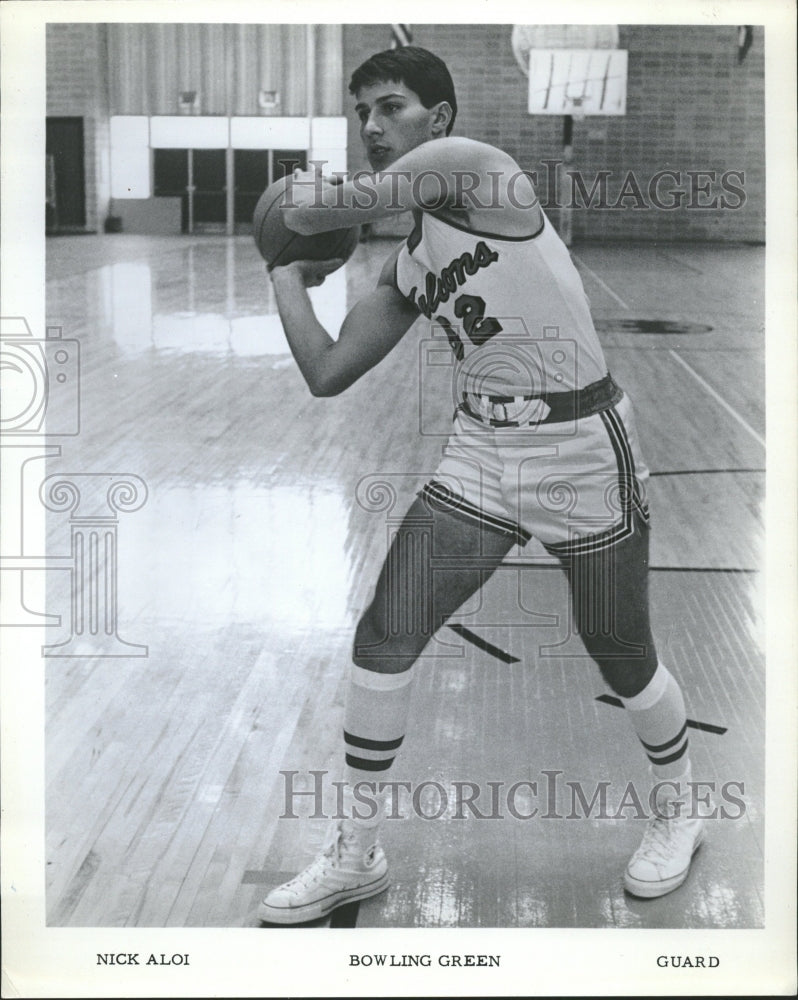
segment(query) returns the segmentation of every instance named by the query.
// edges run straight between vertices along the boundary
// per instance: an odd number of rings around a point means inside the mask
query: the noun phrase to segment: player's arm
[[[294,182],[313,187],[313,197],[309,204],[291,206],[289,202],[282,208],[285,225],[297,232],[306,235],[368,223],[387,216],[414,209],[435,210],[476,199],[483,205],[489,205],[496,196],[496,176],[507,176],[519,169],[511,157],[493,146],[463,137],[447,137],[426,141],[396,160],[388,170],[375,173],[358,173],[349,181],[339,184],[326,183],[320,175],[306,174]]]
[[[309,286],[321,284],[326,276],[342,264],[340,260],[320,262],[300,261],[271,270],[271,275],[279,312],[288,341],[300,371],[314,396],[330,396],[339,394],[381,361],[400,340],[418,316],[418,312],[398,290],[393,283],[395,254],[387,261],[375,290],[356,303],[343,322],[337,342],[332,339],[316,317],[306,290]]]

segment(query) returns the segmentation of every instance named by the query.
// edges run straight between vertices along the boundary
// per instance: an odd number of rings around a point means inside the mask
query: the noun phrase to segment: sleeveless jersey
[[[468,230],[426,211],[397,256],[396,286],[431,321],[432,335],[446,335],[456,358],[457,389],[461,391],[500,396],[537,395],[581,388],[606,376],[607,367],[590,314],[589,304],[580,277],[565,246],[545,216],[540,232],[530,237],[500,237]]]

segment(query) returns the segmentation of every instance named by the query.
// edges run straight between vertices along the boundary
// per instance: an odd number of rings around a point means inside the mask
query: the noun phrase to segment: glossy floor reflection
[[[122,235],[48,239],[47,322],[81,343],[81,433],[57,439],[60,453],[46,461],[49,475],[137,475],[146,485],[146,501],[135,511],[117,513],[113,608],[120,638],[148,647],[146,657],[52,657],[47,660],[47,921],[60,926],[252,926],[263,889],[305,864],[321,843],[322,826],[312,819],[284,820],[284,771],[338,770],[345,676],[354,622],[367,601],[395,523],[438,461],[452,411],[447,368],[428,366],[430,338],[416,327],[381,365],[339,398],[312,399],[289,353],[265,270],[248,237],[148,238]],[[484,646],[444,628],[430,646],[418,672],[412,719],[394,779],[433,783],[476,782],[483,795],[558,771],[564,815],[544,820],[460,818],[451,800],[435,819],[412,813],[385,826],[394,880],[388,892],[359,906],[358,927],[757,927],[763,925],[764,681],[761,597],[764,380],[762,310],[746,291],[763,274],[762,248],[681,246],[580,246],[574,251],[596,316],[609,321],[602,337],[612,371],[635,401],[642,444],[651,468],[653,612],[661,656],[685,683],[690,718],[711,727],[690,732],[697,775],[721,788],[741,781],[744,806],[738,818],[713,821],[688,883],[666,898],[642,902],[624,894],[620,876],[642,830],[635,816],[568,819],[570,781],[590,792],[603,779],[615,804],[629,781],[647,788],[646,766],[621,710],[598,698],[607,692],[568,631],[564,580],[535,542],[517,552],[457,618]],[[336,330],[349,306],[372,284],[393,244],[382,238],[359,246],[350,263],[312,296],[321,320]],[[72,634],[70,514],[49,513],[47,578],[51,644]],[[612,326],[612,318],[685,320],[713,328],[696,334],[634,334]],[[42,475],[33,462],[25,472],[27,493],[36,498]]]

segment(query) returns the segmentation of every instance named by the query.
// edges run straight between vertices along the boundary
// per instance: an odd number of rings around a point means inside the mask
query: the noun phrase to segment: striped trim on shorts
[[[515,429],[486,427],[461,412],[456,415],[454,429],[436,473],[419,494],[434,509],[442,509],[489,530],[507,535],[521,547],[536,536],[548,552],[559,557],[594,553],[613,546],[632,535],[650,517],[643,487],[649,473],[639,452],[631,404],[626,396],[615,406],[561,427],[549,425],[546,434],[535,440],[519,436]]]

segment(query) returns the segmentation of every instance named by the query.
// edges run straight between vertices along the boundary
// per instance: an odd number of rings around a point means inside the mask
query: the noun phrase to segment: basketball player
[[[659,897],[683,883],[702,835],[702,821],[691,812],[685,706],[679,683],[657,656],[649,624],[647,579],[649,531],[644,489],[648,471],[640,455],[630,401],[608,372],[578,272],[535,197],[531,182],[507,154],[485,143],[450,136],[458,109],[452,81],[444,62],[422,48],[406,47],[375,54],[355,71],[350,82],[368,160],[374,172],[338,186],[320,182],[316,205],[283,208],[286,225],[304,235],[371,221],[410,208],[416,220],[413,232],[385,264],[374,291],[353,306],[335,342],[315,318],[306,288],[322,282],[341,262],[296,262],[272,269],[271,276],[284,329],[298,366],[314,396],[338,394],[379,363],[420,316],[447,335],[454,354],[460,404],[439,468],[414,501],[390,548],[371,602],[356,628],[344,720],[346,788],[385,781],[404,736],[416,662],[433,634],[490,576],[512,547],[535,536],[561,561],[569,580],[574,624],[607,684],[621,699],[653,772],[652,814],[643,839],[625,871],[625,889],[638,896]],[[263,921],[291,924],[319,918],[340,904],[378,894],[388,885],[388,865],[378,838],[381,815],[355,809],[336,825],[334,840],[308,868],[268,894],[257,912]],[[419,523],[433,531],[429,547],[414,543]],[[414,623],[403,634],[390,626],[396,620]]]

